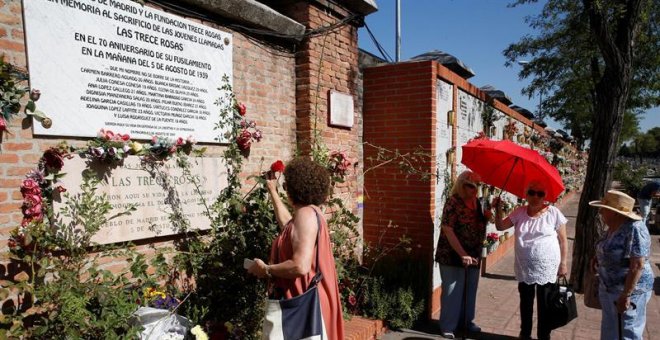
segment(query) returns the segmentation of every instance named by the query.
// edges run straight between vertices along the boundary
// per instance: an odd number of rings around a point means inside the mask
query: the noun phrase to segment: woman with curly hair
[[[294,210],[292,215],[280,198],[277,187],[277,180],[272,172],[267,173],[267,186],[274,208],[280,231],[272,246],[269,264],[255,258],[255,264],[247,270],[258,278],[271,278],[272,288],[271,295],[275,298],[289,299],[302,294],[306,291],[316,273],[320,271],[323,275],[318,287],[324,324],[329,339],[339,340],[344,338],[343,319],[335,265],[327,223],[318,206],[324,203],[330,190],[330,177],[326,169],[308,158],[299,157],[290,161],[285,168],[284,175],[286,181],[282,185]],[[315,262],[318,250],[318,263]]]

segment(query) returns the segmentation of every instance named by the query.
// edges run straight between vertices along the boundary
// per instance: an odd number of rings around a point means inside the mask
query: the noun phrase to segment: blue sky
[[[405,60],[428,51],[436,49],[452,54],[469,66],[477,74],[468,81],[478,86],[490,84],[505,92],[515,104],[536,112],[540,100],[537,93],[531,99],[521,94],[520,90],[530,82],[526,79],[519,81],[517,76],[520,66],[505,67],[502,52],[509,44],[516,42],[525,35],[532,32],[525,22],[525,17],[539,13],[543,5],[537,4],[525,5],[507,9],[507,4],[513,0],[401,0],[401,60]],[[366,17],[366,22],[376,38],[393,59],[395,58],[395,0],[375,0],[380,10]],[[656,107],[645,114],[640,123],[640,129],[644,132],[653,127],[660,126],[660,108]],[[380,56],[365,28],[360,28],[359,33],[359,47]],[[546,118],[546,123],[553,128],[562,128],[559,123]]]

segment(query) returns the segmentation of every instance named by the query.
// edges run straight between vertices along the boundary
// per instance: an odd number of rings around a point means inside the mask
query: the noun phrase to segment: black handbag
[[[560,277],[548,290],[546,304],[547,308],[546,315],[548,315],[548,319],[550,329],[555,329],[564,326],[577,317],[577,312],[576,295],[571,285],[567,281],[565,277]]]

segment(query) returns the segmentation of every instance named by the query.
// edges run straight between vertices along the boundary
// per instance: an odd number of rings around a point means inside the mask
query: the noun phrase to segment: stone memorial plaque
[[[34,133],[40,135],[93,137],[102,128],[130,135],[135,139],[149,139],[156,134],[168,137],[185,137],[191,135],[201,142],[218,142],[214,139],[225,134],[221,131],[214,131],[213,127],[218,120],[219,109],[214,103],[222,94],[219,89],[225,74],[232,80],[232,35],[128,0],[90,0],[82,1],[60,0],[23,0],[24,19],[30,83],[31,88],[40,90],[42,94],[36,106],[53,120],[52,127],[47,129],[38,124],[34,124]]]
[[[202,196],[209,206],[213,203],[221,190],[227,186],[227,177],[226,168],[221,158],[191,158],[192,165],[191,169],[192,175],[199,179],[200,195],[195,186],[182,172],[173,159],[169,161],[154,176],[142,165],[139,156],[128,156],[122,165],[108,171],[108,165],[95,165],[90,168],[103,180],[97,191],[98,194],[106,194],[113,208],[109,216],[124,211],[127,206],[135,204],[136,210],[129,215],[121,216],[111,221],[96,234],[92,240],[100,244],[114,243],[176,234],[180,231],[172,225],[169,218],[175,208],[189,220],[191,229],[210,229],[210,221],[204,214],[206,208],[202,202]],[[82,172],[87,169],[86,160],[77,156],[66,161],[62,172],[67,174],[61,179],[70,196],[80,192],[79,186],[82,181]],[[59,211],[65,199],[62,194],[62,201],[55,204],[55,212]],[[167,189],[167,182],[172,189]]]
[[[354,104],[352,95],[330,90],[330,125],[343,127],[352,128],[354,123]]]

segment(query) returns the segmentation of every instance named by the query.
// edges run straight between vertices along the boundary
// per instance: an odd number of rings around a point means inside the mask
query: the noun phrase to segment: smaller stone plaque
[[[210,229],[210,221],[204,214],[206,207],[202,202],[206,200],[206,205],[210,206],[223,188],[227,187],[227,171],[221,158],[190,158],[192,165],[190,174],[199,180],[199,191],[188,176],[183,175],[181,168],[176,165],[175,160],[171,160],[160,166],[155,171],[147,170],[138,156],[130,156],[125,159],[123,164],[113,169],[104,164],[91,164],[91,168],[102,181],[97,190],[97,194],[106,194],[113,208],[109,216],[122,212],[129,205],[136,205],[136,210],[129,215],[121,216],[108,222],[92,239],[95,243],[106,244],[177,234],[182,231],[170,221],[170,216],[175,210],[187,219],[191,229]],[[67,160],[61,172],[67,174],[61,179],[68,194],[72,196],[80,192],[80,184],[82,180],[82,172],[88,168],[85,160],[75,155],[73,159]],[[56,202],[54,208],[57,213],[64,203],[65,199],[62,195],[62,202]]]
[[[330,125],[349,128],[352,128],[354,123],[354,104],[352,95],[331,90],[330,93]]]

